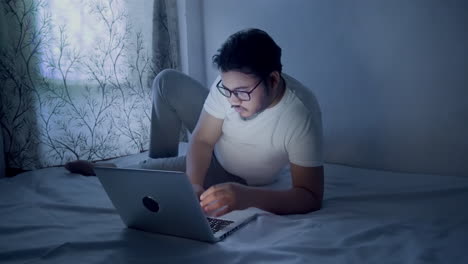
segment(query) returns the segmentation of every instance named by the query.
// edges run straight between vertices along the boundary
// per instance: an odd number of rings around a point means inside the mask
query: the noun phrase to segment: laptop
[[[111,201],[119,214],[125,225],[129,228],[150,232],[181,237],[214,243],[222,240],[247,223],[255,218],[260,209],[254,208],[230,212],[219,218],[207,217],[199,204],[199,200],[194,192],[187,175],[183,172],[120,168],[94,167],[95,172]]]

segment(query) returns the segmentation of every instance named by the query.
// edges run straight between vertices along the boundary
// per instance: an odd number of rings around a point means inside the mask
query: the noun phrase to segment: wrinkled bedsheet
[[[325,168],[325,198],[322,210],[304,215],[279,216],[264,214],[221,242],[212,244],[174,237],[148,233],[125,228],[119,217],[96,177],[86,177],[66,172],[64,168],[50,168],[24,173],[12,178],[0,179],[0,263],[203,263],[207,262],[232,263],[446,263],[468,263],[468,178],[461,177],[397,173],[327,164]],[[285,167],[278,182],[268,187],[281,189],[290,187],[289,170]]]

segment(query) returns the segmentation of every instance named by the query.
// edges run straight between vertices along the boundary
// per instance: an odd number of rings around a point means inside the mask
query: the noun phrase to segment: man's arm
[[[192,184],[203,187],[204,178],[210,164],[214,147],[214,146],[221,136],[222,130],[223,120],[214,117],[204,110],[203,109],[192,135],[189,145],[186,162],[186,172]]]
[[[320,209],[323,197],[324,173],[323,166],[315,167],[303,167],[291,163],[292,188],[285,190],[267,190],[256,187],[245,186],[235,183],[226,183],[213,186],[201,195],[201,205],[206,212],[215,212],[213,216],[219,216],[231,211],[243,209],[250,207],[255,207],[277,214],[297,214],[306,213]]]
[[[315,167],[304,167],[291,163],[292,188],[285,190],[261,190],[259,189],[250,191],[252,200],[250,205],[276,214],[296,214],[312,212],[321,208],[323,198],[324,182],[324,171],[323,166]]]

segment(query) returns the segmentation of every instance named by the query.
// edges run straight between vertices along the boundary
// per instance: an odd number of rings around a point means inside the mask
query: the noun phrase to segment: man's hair
[[[253,29],[246,29],[233,34],[223,43],[221,47],[213,57],[213,63],[220,71],[225,72],[233,70],[248,74],[252,74],[263,79],[267,77],[272,72],[277,70],[280,74],[282,70],[281,57],[281,49],[267,33],[259,29],[251,28]]]

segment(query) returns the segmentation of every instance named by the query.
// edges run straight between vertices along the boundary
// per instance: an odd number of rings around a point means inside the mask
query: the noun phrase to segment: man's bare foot
[[[66,168],[69,172],[74,173],[81,174],[85,176],[95,176],[95,173],[93,169],[94,165],[90,162],[85,160],[75,160],[77,161],[72,161],[65,164],[65,170]]]
[[[92,163],[88,161],[84,160],[77,160],[75,161],[69,162],[65,164],[65,168],[72,173],[83,174],[81,175],[88,176],[94,176],[96,175],[93,169],[95,167],[118,167],[113,163]]]

